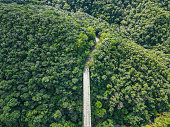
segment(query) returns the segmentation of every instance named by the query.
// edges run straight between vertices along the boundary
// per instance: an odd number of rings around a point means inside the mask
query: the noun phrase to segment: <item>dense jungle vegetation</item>
[[[154,121],[159,122],[150,126],[170,127],[169,111],[170,93],[170,45],[169,30],[170,12],[168,6],[170,1],[166,0],[0,0],[0,127],[82,127],[83,85],[83,74],[84,64],[89,54],[91,49],[95,44],[95,39],[97,35],[100,39],[92,55],[93,60],[87,64],[90,66],[92,122],[92,127],[114,127],[116,124],[135,127],[144,126],[150,127],[149,123]],[[155,118],[161,114],[161,117]]]

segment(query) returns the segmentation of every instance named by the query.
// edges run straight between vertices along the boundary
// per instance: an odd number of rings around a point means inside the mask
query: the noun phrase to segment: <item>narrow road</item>
[[[90,56],[91,55],[89,55],[86,61],[85,66],[83,73],[83,127],[91,127],[91,110],[90,95],[90,76],[89,69],[87,65],[87,62],[91,59]],[[92,53],[95,48],[96,44],[98,43],[99,39],[100,38],[96,37],[95,45],[92,49],[90,53]]]

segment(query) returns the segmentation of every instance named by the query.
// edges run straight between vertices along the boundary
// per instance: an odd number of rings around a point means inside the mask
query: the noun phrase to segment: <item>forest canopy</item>
[[[170,18],[168,4],[168,0],[84,0],[0,0],[0,127],[80,127],[84,124],[82,123],[83,89],[83,75],[84,63],[89,55],[94,59],[88,63],[90,70],[91,98],[92,122],[92,126],[101,127],[114,127],[116,124],[135,127],[144,126],[158,119],[156,117],[167,112],[165,116],[169,116],[170,74],[170,54],[169,24]],[[99,36],[99,42],[96,46],[94,52],[90,54],[91,49],[95,46],[95,38]],[[165,127],[170,125],[167,118],[165,126]]]

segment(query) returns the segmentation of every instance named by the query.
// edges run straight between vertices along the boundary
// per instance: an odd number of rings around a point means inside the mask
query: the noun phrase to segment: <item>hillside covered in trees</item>
[[[84,64],[89,54],[94,59],[88,63],[90,69],[91,93],[92,127],[113,127],[117,124],[129,127],[129,126],[136,127],[144,126],[154,121],[156,117],[164,112],[169,112],[170,92],[170,39],[169,35],[170,25],[169,27],[170,15],[168,5],[169,0],[0,0],[0,127],[79,127],[83,126],[82,120],[83,94],[83,74]],[[94,47],[96,35],[100,39],[93,53],[90,54],[90,50]],[[170,121],[167,116],[166,123],[162,126],[169,127]]]

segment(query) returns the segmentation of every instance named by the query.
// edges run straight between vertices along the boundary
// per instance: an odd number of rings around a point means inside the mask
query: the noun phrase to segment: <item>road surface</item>
[[[90,54],[89,55],[89,56],[86,61],[85,66],[83,73],[83,127],[91,127],[91,110],[90,95],[90,76],[89,69],[87,65],[87,63],[91,58],[90,59]],[[95,46],[92,48],[91,52],[89,53],[92,53],[95,48],[96,44],[98,43],[99,39],[100,38],[96,37]]]

